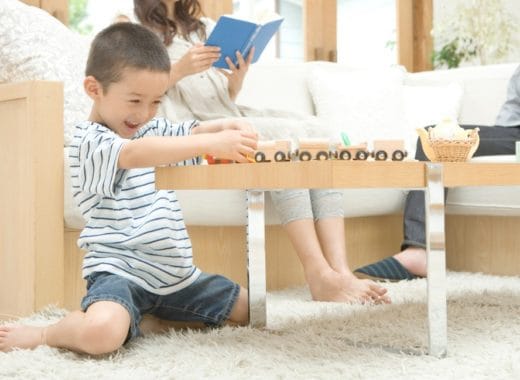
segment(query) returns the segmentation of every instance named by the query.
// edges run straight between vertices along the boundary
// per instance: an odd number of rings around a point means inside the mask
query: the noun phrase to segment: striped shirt
[[[119,154],[126,141],[104,125],[88,121],[76,126],[75,133],[70,149],[70,170],[73,196],[87,222],[78,241],[78,246],[87,251],[83,263],[83,278],[95,272],[110,272],[126,278],[155,294],[168,294],[185,288],[198,278],[200,270],[193,265],[191,242],[187,233],[179,203],[173,190],[155,190],[155,168],[119,169],[117,165]],[[146,136],[188,136],[196,125],[195,121],[173,124],[166,119],[156,118],[141,128],[132,139],[137,139]],[[199,160],[195,158],[177,164],[179,165],[199,164]]]

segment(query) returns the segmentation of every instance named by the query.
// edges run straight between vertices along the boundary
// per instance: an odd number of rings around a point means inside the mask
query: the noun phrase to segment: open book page
[[[227,14],[224,16],[228,17],[249,22],[260,25],[265,24],[272,21],[278,20],[283,18],[277,13],[268,9],[264,9],[253,13],[255,14],[251,15],[253,16],[249,16],[243,13],[238,12],[233,14]]]

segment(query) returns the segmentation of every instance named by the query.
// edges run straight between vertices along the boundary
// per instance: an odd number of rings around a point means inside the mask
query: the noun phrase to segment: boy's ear
[[[84,80],[84,88],[87,95],[94,100],[97,100],[102,94],[103,96],[103,89],[101,84],[97,81],[95,77],[91,76],[87,76]]]

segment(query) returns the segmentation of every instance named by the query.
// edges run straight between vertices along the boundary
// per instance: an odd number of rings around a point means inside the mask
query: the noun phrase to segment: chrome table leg
[[[247,252],[248,256],[247,265],[248,289],[249,297],[249,320],[252,327],[266,327],[266,276],[265,253],[265,231],[264,214],[265,198],[264,191],[254,190],[247,190],[247,197],[248,218],[247,229]]]
[[[446,282],[446,263],[445,240],[445,218],[444,193],[442,164],[430,163],[426,166],[427,174],[427,188],[425,192],[427,259],[428,314],[429,338],[429,354],[438,357],[445,357],[447,353],[447,305]]]

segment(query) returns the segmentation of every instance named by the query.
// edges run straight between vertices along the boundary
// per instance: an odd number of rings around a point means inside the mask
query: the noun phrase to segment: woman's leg
[[[278,211],[284,227],[294,248],[303,266],[305,277],[314,300],[344,302],[368,301],[381,302],[389,302],[385,289],[371,282],[361,282],[353,276],[347,265],[341,197],[338,192],[325,191],[313,193],[312,197],[316,197],[319,202],[311,202],[311,193],[307,190],[288,190],[284,191],[271,192],[271,196]],[[317,214],[321,216],[327,216],[315,223],[313,210],[317,208]],[[326,200],[331,197],[332,203]]]

